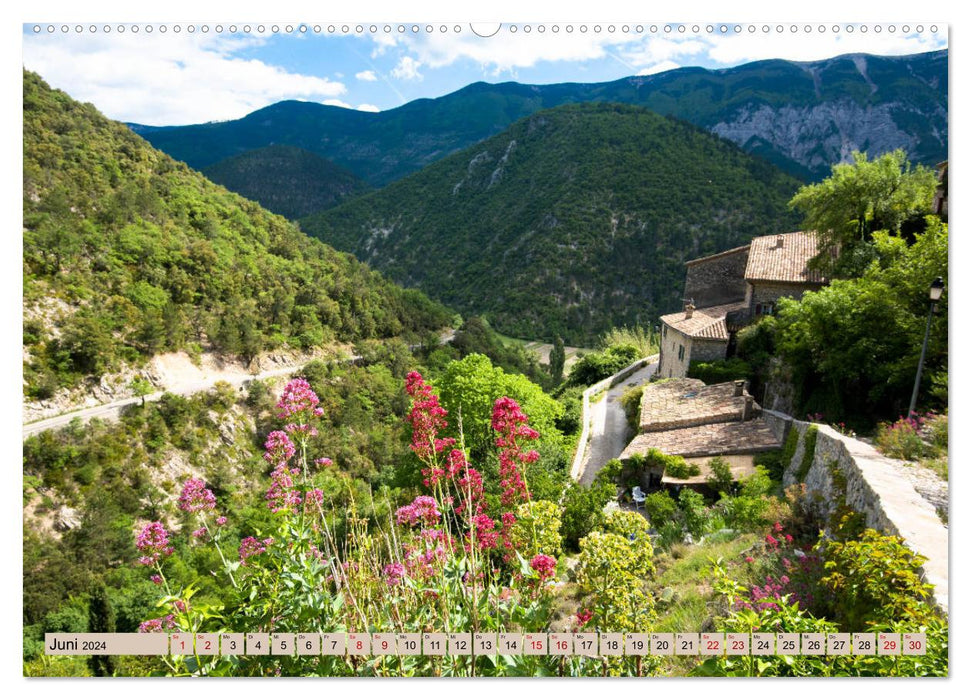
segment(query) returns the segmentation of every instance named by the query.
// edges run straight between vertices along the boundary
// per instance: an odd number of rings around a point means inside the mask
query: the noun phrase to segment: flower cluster
[[[273,431],[268,435],[264,445],[266,451],[262,457],[270,464],[276,466],[285,463],[294,456],[296,449],[286,432],[282,431]]]
[[[429,525],[436,523],[441,516],[435,499],[429,496],[417,496],[410,505],[399,508],[396,512],[397,524],[407,524],[413,526],[418,524]]]
[[[439,438],[438,434],[447,427],[446,410],[440,406],[438,397],[433,391],[432,387],[425,382],[420,373],[412,371],[406,376],[406,391],[412,400],[412,407],[407,416],[408,421],[412,427],[412,438],[411,449],[421,459],[427,463],[437,454],[451,447],[456,441],[452,438]],[[432,466],[422,471],[426,478],[426,486],[433,485],[442,475]]]
[[[176,628],[174,616],[170,614],[162,618],[150,619],[139,624],[138,632],[145,633],[162,632]]]
[[[540,455],[534,450],[524,450],[520,445],[520,440],[534,440],[539,437],[538,432],[528,426],[528,418],[515,400],[508,397],[502,397],[495,402],[492,419],[492,427],[498,433],[495,445],[500,448],[500,485],[503,490],[501,498],[502,505],[510,505],[519,500],[528,500],[530,496],[524,477],[526,465],[536,461]]]
[[[178,507],[182,510],[189,513],[208,510],[214,510],[216,505],[216,500],[214,494],[206,486],[204,481],[200,479],[190,478],[185,483],[178,501]]]
[[[556,564],[556,559],[550,556],[543,554],[538,554],[530,560],[530,567],[539,574],[540,579],[544,581],[550,578],[555,574]]]
[[[297,378],[290,381],[286,386],[277,405],[279,410],[278,417],[282,420],[289,420],[295,417],[304,422],[312,416],[319,417],[323,415],[323,409],[319,408],[319,399],[306,380],[302,378]]]
[[[390,586],[395,586],[400,584],[405,575],[405,568],[403,564],[397,562],[386,565],[383,570],[386,582]]]
[[[145,526],[136,539],[136,547],[142,554],[138,562],[146,566],[156,564],[164,556],[170,555],[175,551],[169,544],[169,536],[163,525],[159,522],[154,522]]]
[[[265,495],[265,499],[271,512],[275,513],[293,508],[300,505],[303,500],[298,489],[294,489],[293,475],[299,471],[289,468],[285,462],[277,466],[271,474],[271,484]]]
[[[266,552],[266,547],[273,543],[272,538],[267,538],[261,541],[251,535],[242,540],[239,549],[239,555],[241,564],[245,566],[247,561],[252,557]]]

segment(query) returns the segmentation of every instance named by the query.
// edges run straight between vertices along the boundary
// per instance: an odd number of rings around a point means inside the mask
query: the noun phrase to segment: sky
[[[359,22],[304,23],[298,22],[83,23],[65,21],[23,24],[23,65],[78,100],[90,102],[112,119],[152,125],[174,125],[235,119],[280,100],[299,99],[366,111],[388,110],[418,98],[435,98],[477,81],[534,83],[599,82],[690,66],[718,69],[770,58],[811,61],[848,53],[902,55],[947,48],[947,24],[926,23],[738,23],[560,22],[504,24]]]

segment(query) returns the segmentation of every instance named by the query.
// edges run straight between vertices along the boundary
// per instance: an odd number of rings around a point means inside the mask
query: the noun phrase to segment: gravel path
[[[655,362],[639,370],[622,382],[608,390],[606,395],[597,402],[590,405],[590,411],[592,423],[586,458],[582,467],[579,480],[581,484],[590,485],[598,472],[609,460],[618,457],[629,442],[628,428],[625,414],[619,398],[627,389],[646,383],[658,366]]]

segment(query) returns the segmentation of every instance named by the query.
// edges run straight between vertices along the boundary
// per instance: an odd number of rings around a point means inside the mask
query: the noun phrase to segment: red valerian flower
[[[163,556],[171,555],[175,550],[169,545],[168,533],[160,522],[154,522],[145,526],[136,539],[136,548],[144,555],[138,559],[140,564],[147,565],[155,564]]]
[[[511,505],[519,500],[528,500],[530,497],[524,476],[526,465],[535,462],[540,457],[535,450],[524,450],[519,443],[525,440],[536,440],[539,436],[538,432],[528,426],[528,418],[514,399],[507,397],[502,397],[495,402],[492,419],[492,427],[498,433],[495,443],[501,450],[499,455],[500,469],[500,485],[503,489],[500,500],[503,505]]]
[[[556,559],[548,555],[542,554],[538,554],[530,560],[530,566],[539,576],[542,581],[552,577],[555,573],[556,565]]]
[[[288,420],[295,416],[302,418],[319,417],[323,415],[323,410],[318,407],[319,399],[305,378],[294,378],[286,386],[276,407],[280,410],[278,417],[282,420]]]
[[[190,478],[185,482],[180,496],[178,500],[178,507],[182,510],[190,513],[205,510],[215,510],[216,500],[212,491],[205,487],[205,482],[200,479]]]
[[[436,503],[435,499],[429,496],[417,496],[410,505],[399,508],[396,512],[396,517],[398,524],[402,524],[417,525],[417,524],[430,525],[438,521],[441,516]]]
[[[445,418],[447,411],[440,406],[439,399],[430,386],[423,379],[420,373],[412,371],[406,376],[406,391],[412,399],[412,407],[407,416],[408,421],[412,427],[412,438],[411,449],[422,461],[427,462],[437,454],[452,446],[456,441],[452,438],[439,438],[438,434],[446,428],[448,424]],[[438,469],[427,471],[423,469],[423,473],[433,484],[444,474]]]

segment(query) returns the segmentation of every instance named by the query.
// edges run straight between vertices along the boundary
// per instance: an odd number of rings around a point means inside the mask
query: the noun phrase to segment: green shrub
[[[665,491],[659,491],[648,494],[645,498],[644,507],[650,521],[655,528],[658,529],[673,519],[676,514],[678,509],[677,504],[673,498]]]
[[[689,463],[682,457],[677,457],[666,464],[665,471],[665,475],[679,479],[685,479],[700,475],[701,470],[699,466],[693,463]]]
[[[688,377],[700,379],[707,384],[714,384],[749,378],[753,372],[749,363],[737,357],[709,362],[703,361],[692,361],[687,372]]]
[[[562,548],[560,509],[557,504],[547,501],[538,500],[521,504],[516,511],[517,519],[511,530],[511,539],[518,552],[528,559],[538,554],[544,554],[556,558],[561,554]]]
[[[620,401],[626,416],[629,429],[633,434],[639,430],[641,410],[641,402],[644,389],[644,385],[627,389],[621,396]]]
[[[878,427],[876,439],[877,447],[887,456],[910,461],[915,461],[925,457],[935,456],[937,449],[924,441],[920,433],[924,421],[918,417],[911,418],[901,418],[893,423],[881,423]],[[946,445],[947,436],[946,417],[944,417],[943,439]]]
[[[815,448],[818,432],[818,426],[814,424],[810,424],[805,431],[803,438],[803,446],[804,450],[798,471],[796,477],[799,482],[804,481],[812,465],[815,454]]]
[[[679,494],[678,502],[685,528],[694,537],[700,537],[705,531],[708,519],[708,515],[703,496],[699,493],[689,488],[683,488]]]
[[[604,352],[590,353],[579,360],[572,366],[568,378],[568,383],[574,385],[591,385],[620,371],[638,359],[639,355],[638,349],[635,345],[627,344],[608,347]]]
[[[730,494],[735,481],[728,461],[721,457],[716,457],[708,461],[708,466],[711,472],[710,476],[705,480],[709,487],[718,494]]]
[[[602,525],[604,517],[603,509],[616,493],[616,488],[608,483],[597,481],[589,488],[578,483],[572,483],[565,492],[562,505],[561,522],[561,533],[564,547],[573,551],[577,551],[581,539]]]

